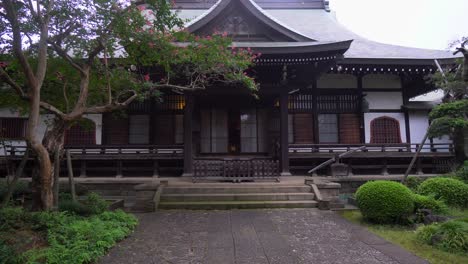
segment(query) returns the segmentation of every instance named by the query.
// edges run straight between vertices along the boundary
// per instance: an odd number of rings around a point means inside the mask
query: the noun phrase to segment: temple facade
[[[437,62],[441,65],[453,64],[455,58],[448,51],[428,50],[377,43],[354,34],[338,23],[329,9],[327,0],[176,0],[173,9],[182,18],[187,20],[187,30],[200,36],[206,36],[218,32],[224,32],[234,39],[233,46],[252,50],[261,54],[251,71],[260,85],[258,99],[243,87],[212,87],[199,91],[182,93],[178,91],[165,92],[160,101],[150,100],[132,103],[124,118],[110,114],[85,116],[95,125],[92,129],[73,126],[66,134],[66,145],[72,154],[76,174],[84,176],[188,176],[196,178],[267,178],[306,173],[316,165],[353,149],[362,148],[361,151],[338,157],[348,168],[347,174],[377,174],[400,173],[405,169],[424,136],[429,124],[428,113],[436,103],[412,100],[418,96],[437,89],[425,77],[437,71]],[[454,156],[452,141],[447,137],[428,140],[414,169],[414,173],[433,173],[446,171]],[[0,124],[8,145],[2,154],[19,157],[26,121],[17,113],[4,108],[0,113]],[[330,174],[329,168],[325,167],[315,173]],[[42,135],[47,127],[45,122],[38,134]]]

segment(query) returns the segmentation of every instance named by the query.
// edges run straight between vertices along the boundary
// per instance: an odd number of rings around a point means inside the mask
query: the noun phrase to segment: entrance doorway
[[[213,108],[201,111],[200,133],[201,153],[216,153],[234,155],[254,153],[264,153],[268,152],[266,143],[267,139],[267,116],[265,111],[254,108],[236,109],[227,109]]]
[[[241,151],[241,122],[240,111],[238,110],[228,110],[228,153],[231,154],[239,154]]]

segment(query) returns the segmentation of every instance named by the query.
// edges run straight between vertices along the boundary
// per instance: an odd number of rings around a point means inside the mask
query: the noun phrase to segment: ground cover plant
[[[98,195],[92,194],[87,196],[81,204],[84,211],[67,208],[60,211],[29,212],[20,207],[7,207],[0,209],[0,264],[21,263],[68,263],[72,264],[91,263],[96,260],[119,241],[129,235],[137,225],[137,218],[120,210],[114,211],[106,211],[107,205]]]
[[[419,256],[428,260],[432,263],[468,263],[468,212],[466,208],[468,196],[465,189],[467,185],[461,181],[450,177],[436,177],[421,182],[414,180],[412,187],[414,193],[400,183],[385,181],[377,181],[369,182],[361,186],[356,193],[357,204],[360,211],[343,212],[343,216],[353,222],[363,225],[376,234],[392,242],[401,246]],[[412,210],[409,214],[409,200],[413,203]]]
[[[359,211],[356,210],[352,211],[341,212],[343,217],[352,222],[363,226],[373,233],[387,240],[392,243],[396,244],[418,256],[429,261],[432,264],[461,263],[468,263],[468,255],[456,253],[447,252],[441,249],[422,242],[418,239],[416,230],[411,226],[374,224],[366,222]],[[461,217],[463,216],[468,217],[468,211],[464,210],[450,208],[447,215]]]

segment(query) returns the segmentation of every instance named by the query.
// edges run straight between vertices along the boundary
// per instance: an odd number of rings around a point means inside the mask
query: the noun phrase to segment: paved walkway
[[[342,264],[353,263],[365,264],[370,263],[406,263],[411,264],[428,263],[368,232],[364,229],[348,222],[334,212],[311,209],[278,209],[272,210],[196,211],[161,211],[154,213],[139,215],[140,225],[133,235],[116,246],[101,260],[102,264],[159,263],[163,264],[167,263],[240,264],[249,264],[338,263]]]

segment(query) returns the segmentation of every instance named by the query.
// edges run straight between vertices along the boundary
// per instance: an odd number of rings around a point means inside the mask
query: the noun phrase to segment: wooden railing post
[[[156,158],[153,162],[153,177],[158,178],[159,176],[159,164],[157,159]]]
[[[86,171],[86,162],[85,160],[81,160],[80,169],[80,176],[78,177],[85,177],[87,176]]]

